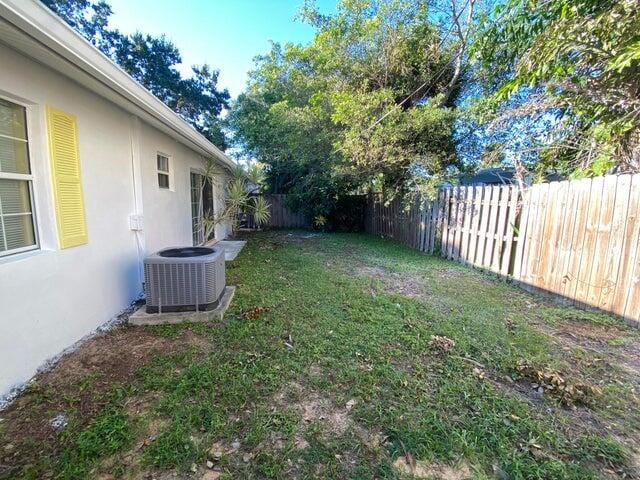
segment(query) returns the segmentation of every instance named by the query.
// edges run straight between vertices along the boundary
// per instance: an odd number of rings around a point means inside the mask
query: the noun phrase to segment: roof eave
[[[22,32],[43,46],[115,93],[123,102],[116,102],[123,108],[135,114],[141,110],[155,119],[172,132],[177,140],[204,155],[210,156],[223,166],[232,170],[236,165],[231,159],[190,125],[68,25],[54,13],[38,1],[0,0],[0,16]],[[57,69],[65,75],[65,69],[61,67]],[[19,48],[26,50],[26,46],[20,44]],[[27,56],[29,51],[23,51]]]

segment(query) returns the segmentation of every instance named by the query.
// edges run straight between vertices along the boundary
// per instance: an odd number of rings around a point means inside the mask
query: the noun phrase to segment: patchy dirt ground
[[[416,460],[411,456],[398,457],[393,466],[398,472],[418,478],[446,480],[467,480],[473,478],[472,473],[468,465],[464,463],[452,466],[435,462],[431,463],[423,461]]]
[[[128,388],[133,383],[137,372],[155,357],[194,348],[206,352],[209,347],[206,340],[187,329],[174,338],[158,335],[155,330],[137,327],[119,326],[112,330],[96,334],[72,352],[65,355],[50,369],[37,375],[22,394],[0,413],[2,432],[9,441],[0,452],[0,476],[14,469],[15,462],[20,463],[32,455],[53,456],[60,449],[59,437],[70,422],[80,428],[90,423],[97,413],[113,400],[111,396],[116,388]],[[150,403],[158,397],[152,393],[129,399],[127,409],[131,415],[138,416],[149,408]],[[152,424],[149,435],[158,427]]]
[[[554,344],[560,353],[559,357],[566,357],[563,372],[547,369],[534,370],[564,385],[560,388],[575,389],[585,388],[597,390],[602,385],[618,384],[636,400],[626,409],[636,409],[640,385],[640,336],[636,330],[627,328],[622,323],[604,316],[604,324],[599,314],[574,310],[574,316],[551,300],[530,295],[518,291],[512,297],[526,309],[525,314],[526,322],[541,332],[550,343]],[[462,293],[471,287],[473,294],[481,294],[489,286],[501,283],[480,272],[473,271],[472,275],[460,268],[443,267],[431,268],[425,276],[413,271],[405,271],[370,264],[353,257],[348,271],[371,281],[371,291],[374,296],[383,291],[424,302],[441,311],[450,313],[455,311],[445,297],[457,288]],[[473,367],[474,375],[502,390],[517,392],[535,403],[542,404],[545,389],[539,381],[524,377],[519,379],[503,375],[470,358],[463,359]],[[627,438],[628,443],[640,442],[640,434],[635,423],[628,427],[612,418],[607,423],[594,417],[588,409],[572,405],[573,414],[568,423],[582,423],[612,431],[617,435]],[[519,323],[508,316],[504,321],[507,332],[514,335]],[[558,318],[540,315],[540,311],[547,309],[560,314]],[[546,395],[554,395],[548,389],[551,385],[547,385]],[[415,475],[421,469],[412,467]],[[407,466],[398,461],[400,468]],[[458,300],[464,301],[462,294]]]
[[[530,318],[531,323],[546,334],[555,342],[564,347],[573,349],[578,348],[590,351],[601,356],[597,361],[607,362],[607,357],[615,359],[615,363],[626,370],[632,383],[640,387],[640,335],[627,335],[629,330],[620,325],[602,324],[585,321],[584,317],[589,318],[589,314],[582,315],[578,314],[578,318],[562,318],[560,322],[548,323],[534,314]],[[358,263],[354,269],[355,274],[381,284],[389,292],[425,302],[433,303],[434,297],[431,285],[435,282],[456,282],[456,279],[464,279],[465,271],[459,268],[449,268],[445,267],[432,269],[431,275],[427,277],[408,272],[395,272],[383,267]],[[528,302],[527,306],[534,309],[540,305],[553,308],[557,306],[553,301],[537,298],[532,302]],[[476,281],[490,281],[483,275],[478,273]],[[514,323],[507,320],[507,328],[514,328]]]
[[[276,479],[401,479],[464,480],[468,478],[585,479],[639,478],[640,410],[638,374],[640,334],[608,317],[559,306],[475,271],[368,236],[265,232],[254,236],[237,260],[227,265],[228,280],[239,287],[223,328],[202,325],[120,328],[96,336],[36,380],[0,417],[0,478],[218,480],[235,478]],[[565,403],[557,393],[561,386],[579,384],[599,389],[584,403]]]
[[[421,279],[415,276],[392,272],[383,267],[378,266],[358,265],[355,270],[356,275],[370,278],[383,284],[385,289],[389,292],[402,295],[410,298],[425,299],[426,290]]]
[[[300,419],[302,425],[317,422],[321,427],[326,435],[333,436],[338,436],[344,434],[347,430],[353,426],[350,416],[350,412],[356,402],[353,400],[347,402],[343,405],[336,405],[332,399],[317,392],[309,390],[297,382],[292,382],[274,396],[274,404],[279,406],[288,408],[295,412]]]

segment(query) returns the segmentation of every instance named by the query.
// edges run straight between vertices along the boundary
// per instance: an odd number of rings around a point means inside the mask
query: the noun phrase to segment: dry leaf
[[[254,306],[242,312],[242,315],[245,320],[253,320],[257,318],[262,314],[269,310],[268,309],[268,308],[261,306]]]
[[[445,336],[432,335],[429,344],[433,349],[442,354],[445,354],[451,351],[455,346],[455,341]]]
[[[409,452],[406,452],[405,456],[407,464],[408,464],[410,468],[412,473],[415,473],[416,467],[416,460],[414,456]]]
[[[583,383],[569,380],[563,377],[560,372],[547,368],[536,368],[525,360],[520,360],[516,365],[516,371],[526,378],[534,382],[532,386],[538,393],[547,392],[555,397],[563,404],[569,406],[577,403],[586,404],[590,402],[594,397],[601,395],[601,390],[597,387]]]

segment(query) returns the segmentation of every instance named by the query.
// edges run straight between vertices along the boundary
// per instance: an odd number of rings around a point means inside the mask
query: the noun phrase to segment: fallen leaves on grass
[[[534,388],[541,388],[557,399],[563,404],[567,406],[578,404],[588,404],[603,392],[597,387],[563,377],[560,372],[554,370],[549,368],[537,368],[525,360],[520,360],[516,365],[516,371],[525,378],[534,382]]]
[[[520,443],[519,447],[522,451],[530,453],[534,458],[538,458],[543,455],[542,446],[537,443],[537,439],[533,438],[528,441],[529,442],[524,443]]]
[[[246,320],[254,320],[256,319],[264,313],[268,311],[268,308],[263,306],[255,306],[250,308],[242,311],[242,317]]]
[[[455,341],[445,336],[432,335],[429,344],[437,353],[442,354],[446,354],[450,352],[455,346]]]
[[[472,373],[473,371],[473,375],[477,377],[480,380],[484,380],[485,378],[485,372],[481,369],[477,367],[474,367]]]
[[[360,364],[360,368],[366,371],[372,371],[373,369],[373,364],[372,360],[368,357],[359,352],[355,351],[355,355]]]

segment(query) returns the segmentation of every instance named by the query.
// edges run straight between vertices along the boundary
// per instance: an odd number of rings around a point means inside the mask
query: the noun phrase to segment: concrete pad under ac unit
[[[187,311],[183,312],[149,313],[146,312],[146,304],[141,307],[129,317],[128,323],[135,326],[150,325],[176,324],[181,323],[201,323],[205,322],[218,323],[222,321],[225,313],[229,306],[234,295],[236,286],[226,286],[217,306],[213,309],[208,311]]]

